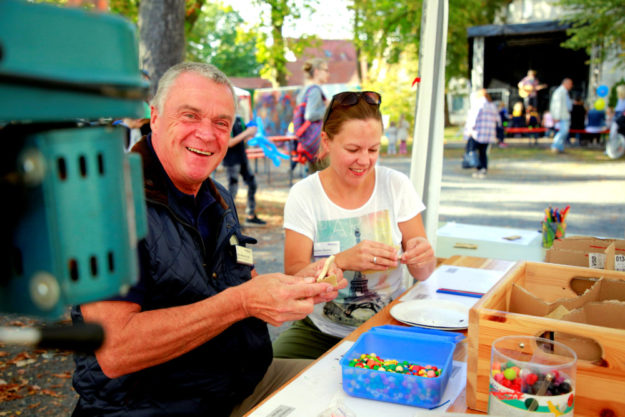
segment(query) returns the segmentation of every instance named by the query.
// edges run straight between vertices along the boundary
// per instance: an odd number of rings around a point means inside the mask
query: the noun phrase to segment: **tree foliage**
[[[389,63],[397,63],[402,52],[407,50],[407,46],[412,45],[416,47],[413,53],[418,54],[419,49],[422,0],[353,0],[352,7],[355,15],[354,26],[354,41],[360,56],[370,63],[376,60],[383,60]],[[495,15],[510,0],[449,0],[449,8],[447,50],[446,80],[458,76],[466,76],[468,69],[468,51],[467,28],[472,26],[492,23]]]
[[[406,104],[383,105],[384,114],[389,114],[392,120],[397,120],[402,113],[412,123],[415,98],[414,90],[411,86],[412,81],[418,74],[418,60],[421,30],[422,0],[352,0],[352,9],[354,13],[354,41],[359,58],[366,61],[369,69],[367,74],[361,74],[363,88],[376,88],[391,100]],[[467,29],[472,26],[492,23],[495,16],[510,0],[449,0],[449,7],[445,78],[447,83],[452,77],[468,77],[468,48]],[[384,79],[380,82],[380,71],[384,67]],[[402,69],[392,69],[397,65]],[[377,65],[371,65],[375,62],[382,63]],[[383,100],[385,104],[390,100]]]
[[[399,53],[397,62],[391,64],[384,62],[378,62],[370,71],[370,77],[364,81],[362,86],[363,90],[371,90],[380,92],[382,96],[381,110],[382,114],[389,116],[389,121],[398,121],[402,114],[412,126],[416,99],[415,88],[412,87],[412,82],[415,74],[418,68],[417,53],[414,45],[409,45],[403,53]]]
[[[256,45],[257,49],[257,61],[262,63],[261,76],[269,80],[275,85],[283,86],[287,84],[288,71],[286,66],[288,50],[292,51],[296,56],[300,55],[304,49],[314,43],[316,36],[303,36],[298,39],[286,39],[283,35],[283,29],[287,23],[293,23],[301,18],[303,7],[312,11],[317,4],[316,0],[308,1],[302,4],[295,0],[254,0],[257,5],[268,9],[269,13],[261,14],[262,24],[269,32],[259,32]]]
[[[599,47],[598,60],[615,59],[621,66],[625,66],[625,1],[621,0],[559,0],[558,5],[562,7],[565,13],[563,21],[569,23],[573,26],[567,32],[571,37],[562,46],[573,49],[579,49],[583,48],[592,56],[591,51],[594,46]]]
[[[259,76],[261,66],[256,59],[256,41],[257,31],[245,30],[244,21],[240,15],[229,6],[224,6],[218,3],[209,2],[204,4],[192,28],[187,34],[187,51],[186,56],[188,60],[200,62],[209,62],[221,69],[230,77],[255,77]]]

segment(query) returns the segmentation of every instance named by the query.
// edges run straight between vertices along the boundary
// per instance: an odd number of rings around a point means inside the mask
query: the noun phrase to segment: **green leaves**
[[[572,28],[566,32],[571,36],[562,46],[573,49],[586,49],[589,54],[594,46],[599,47],[597,60],[602,61],[608,59],[615,59],[620,66],[625,66],[625,3],[621,0],[560,0],[557,4],[564,9],[565,15],[562,20],[572,24]]]
[[[187,33],[187,49],[186,56],[188,60],[211,63],[224,71],[228,76],[241,77],[254,77],[259,75],[260,65],[256,60],[256,31],[244,30],[244,22],[240,15],[229,6],[224,6],[218,3],[209,2],[203,5],[197,15],[195,23]]]

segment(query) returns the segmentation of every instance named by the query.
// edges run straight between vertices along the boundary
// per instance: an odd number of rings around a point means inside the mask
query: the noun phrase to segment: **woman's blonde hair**
[[[312,58],[305,62],[303,69],[307,77],[307,78],[312,79],[314,75],[315,70],[317,70],[323,67],[323,66],[327,66],[327,62],[325,59],[321,58]]]

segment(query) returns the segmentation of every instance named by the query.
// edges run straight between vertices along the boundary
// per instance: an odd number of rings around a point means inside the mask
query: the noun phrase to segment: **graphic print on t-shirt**
[[[326,303],[324,307],[324,315],[332,321],[348,325],[359,325],[375,314],[391,301],[391,296],[400,282],[389,282],[388,279],[391,269],[384,271],[344,271],[344,276],[350,284],[347,288],[340,290],[339,295],[334,301]],[[383,210],[362,216],[331,220],[322,220],[318,222],[316,242],[340,241],[340,250],[343,251],[352,247],[365,240],[376,241],[393,245],[389,210]]]

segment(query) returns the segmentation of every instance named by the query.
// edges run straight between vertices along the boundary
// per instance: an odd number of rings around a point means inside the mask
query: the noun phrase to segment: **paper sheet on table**
[[[352,346],[354,342],[343,341],[332,352],[315,364],[253,412],[249,417],[316,417],[339,400],[359,417],[378,417],[382,416],[405,417],[412,417],[426,413],[442,413],[452,404],[465,387],[466,383],[466,363],[454,361],[452,372],[443,399],[444,405],[432,410],[386,402],[364,399],[350,396],[342,390],[342,374],[339,362],[342,357]]]
[[[491,270],[450,265],[440,265],[430,276],[427,280],[419,282],[400,298],[400,301],[406,301],[420,299],[439,299],[455,301],[472,307],[480,298],[438,293],[435,291],[440,288],[485,293],[500,279],[504,276],[508,269],[504,271],[498,270]]]
[[[535,240],[538,233],[536,230],[517,229],[477,225],[462,224],[450,222],[438,229],[437,236],[449,237],[457,239],[468,239],[475,240],[478,236],[480,241],[486,241],[502,243],[508,243],[516,245],[529,245]],[[516,237],[517,235],[519,239],[509,240],[504,238]]]

